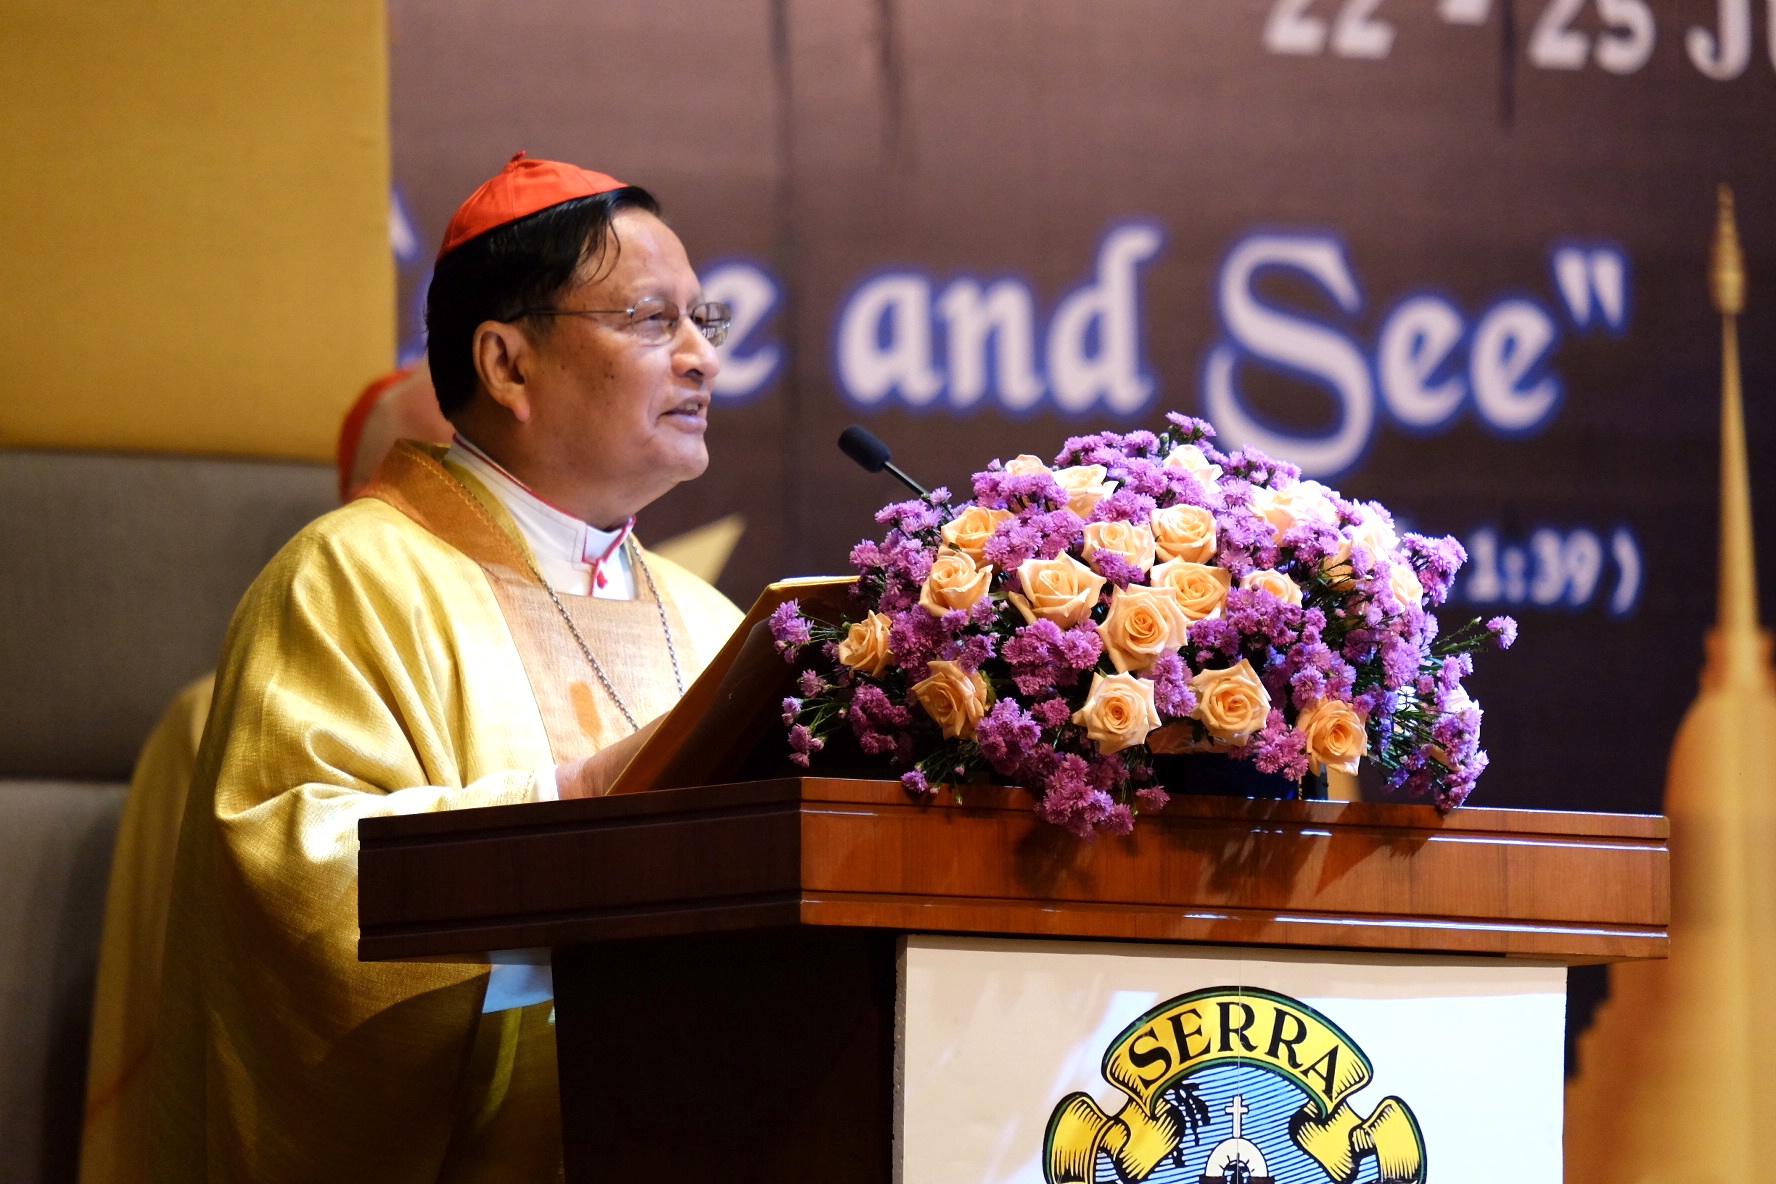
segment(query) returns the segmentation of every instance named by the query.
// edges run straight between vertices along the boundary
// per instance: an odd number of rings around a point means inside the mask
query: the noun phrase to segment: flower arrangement
[[[1511,645],[1517,625],[1504,616],[1444,634],[1426,607],[1442,604],[1466,555],[1457,540],[1400,532],[1380,504],[1352,501],[1253,449],[1219,452],[1209,423],[1172,413],[1167,430],[1070,438],[1052,466],[1026,454],[973,476],[973,499],[956,503],[945,489],[879,511],[887,536],[853,548],[859,618],[830,624],[808,619],[794,600],[779,607],[769,625],[784,660],[805,665],[783,710],[792,761],[805,768],[844,729],[865,754],[892,762],[915,795],[992,778],[1028,788],[1042,817],[1082,835],[1129,832],[1138,809],[1159,809],[1170,799],[1153,766],[1156,755],[1212,752],[1297,781],[1330,768],[1354,773],[1364,755],[1380,764],[1393,795],[1452,809],[1465,800],[1488,760],[1479,746],[1480,709],[1461,685],[1479,648]]]

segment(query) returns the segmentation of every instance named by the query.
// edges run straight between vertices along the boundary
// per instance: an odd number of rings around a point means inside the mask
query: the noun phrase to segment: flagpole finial
[[[1718,215],[1710,269],[1710,284],[1713,301],[1719,313],[1729,316],[1739,316],[1744,309],[1746,280],[1744,258],[1736,227],[1733,192],[1729,185],[1723,183],[1718,186]]]

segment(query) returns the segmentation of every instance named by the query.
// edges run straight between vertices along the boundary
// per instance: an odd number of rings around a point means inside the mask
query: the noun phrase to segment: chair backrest
[[[0,1183],[59,1184],[75,1180],[83,1109],[89,1021],[109,862],[126,786],[100,783],[0,781],[0,958]]]
[[[93,983],[112,848],[127,779],[141,743],[178,689],[213,666],[225,628],[240,595],[271,556],[298,528],[336,503],[330,466],[276,462],[0,451],[0,1184],[62,1184],[76,1179]]]
[[[296,529],[336,504],[333,471],[325,465],[274,462],[0,451],[0,722],[0,776],[126,779],[143,738],[177,689],[213,666],[230,615],[252,578]]]

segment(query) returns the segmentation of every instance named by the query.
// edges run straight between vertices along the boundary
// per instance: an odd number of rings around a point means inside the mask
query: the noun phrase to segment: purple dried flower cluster
[[[1457,540],[1399,531],[1385,507],[1346,498],[1255,449],[1219,451],[1207,422],[1172,413],[1165,431],[1106,432],[1069,438],[1051,465],[1029,455],[991,464],[971,479],[972,500],[954,503],[947,491],[885,507],[876,515],[885,535],[852,550],[861,618],[832,627],[807,620],[793,600],[772,613],[769,629],[784,659],[805,664],[782,708],[791,760],[806,768],[838,736],[869,758],[892,761],[909,793],[924,795],[986,777],[1023,786],[1035,796],[1038,815],[1081,836],[1129,833],[1138,812],[1163,809],[1169,799],[1156,755],[1213,750],[1293,781],[1367,757],[1381,766],[1394,793],[1452,809],[1466,799],[1488,758],[1479,745],[1480,711],[1462,686],[1476,650],[1512,644],[1517,624],[1504,616],[1442,634],[1430,610],[1444,603],[1466,556]]]

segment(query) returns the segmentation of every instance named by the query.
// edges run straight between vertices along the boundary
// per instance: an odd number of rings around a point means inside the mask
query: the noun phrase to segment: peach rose
[[[1094,742],[1101,753],[1108,754],[1141,744],[1160,721],[1155,703],[1153,683],[1124,672],[1108,676],[1096,672],[1084,706],[1072,715],[1072,722],[1086,728],[1088,738]]]
[[[1152,569],[1150,580],[1154,588],[1169,588],[1175,590],[1179,605],[1188,620],[1216,619],[1221,616],[1233,580],[1227,569],[1175,559]]]
[[[870,677],[880,676],[893,658],[888,644],[891,625],[890,618],[878,612],[871,612],[867,618],[851,625],[845,639],[840,643],[838,657],[841,663]]]
[[[1125,521],[1108,521],[1088,524],[1084,529],[1083,555],[1089,564],[1100,551],[1106,551],[1119,555],[1123,560],[1144,573],[1152,567],[1155,557],[1155,537],[1149,527]]]
[[[1049,467],[1037,457],[1029,454],[1022,454],[1005,463],[1003,467],[1004,471],[1013,476],[1026,477],[1050,472]]]
[[[1245,590],[1261,590],[1269,593],[1284,603],[1297,606],[1302,604],[1303,597],[1301,588],[1296,582],[1283,572],[1272,569],[1263,569],[1250,572],[1240,580],[1240,587]]]
[[[1395,562],[1390,565],[1388,575],[1389,589],[1403,609],[1413,606],[1422,606],[1425,593],[1421,581],[1408,563],[1402,562]]]
[[[1096,604],[1106,581],[1070,555],[1064,553],[1051,560],[1030,559],[1021,564],[1017,573],[1024,592],[1010,594],[1009,599],[1029,624],[1040,618],[1049,620],[1063,628],[1069,628],[1086,619]]]
[[[1305,738],[1312,772],[1319,773],[1328,767],[1347,774],[1356,774],[1361,757],[1368,752],[1368,739],[1363,719],[1350,704],[1334,699],[1323,699],[1300,713],[1294,726]]]
[[[1196,477],[1199,485],[1206,490],[1217,484],[1222,476],[1222,467],[1209,462],[1199,446],[1193,445],[1182,445],[1172,450],[1164,460],[1163,467],[1187,472]]]
[[[1105,649],[1119,673],[1147,671],[1165,653],[1176,651],[1185,644],[1189,621],[1179,606],[1175,591],[1131,585],[1114,592],[1106,618],[1097,628]]]
[[[1157,555],[1160,560],[1183,560],[1195,563],[1205,563],[1215,555],[1217,548],[1217,536],[1214,516],[1207,510],[1198,506],[1180,505],[1158,510],[1151,516],[1151,529],[1154,535]]]
[[[972,504],[964,512],[942,527],[942,537],[947,544],[965,553],[978,564],[984,563],[984,547],[999,525],[1014,516],[1009,511],[989,509]]]
[[[991,565],[981,567],[964,551],[944,550],[935,558],[920,595],[920,605],[934,616],[944,616],[947,612],[969,609],[986,594],[993,572]]]
[[[914,697],[940,727],[945,738],[973,738],[977,724],[994,701],[991,688],[980,674],[966,672],[954,661],[933,660],[927,663],[928,677],[911,688]]]
[[[1114,493],[1118,483],[1105,480],[1107,470],[1101,465],[1088,466],[1075,466],[1052,471],[1052,476],[1069,495],[1069,509],[1081,518],[1088,517],[1099,502]]]
[[[1205,670],[1194,676],[1191,685],[1198,698],[1198,706],[1192,714],[1205,728],[1214,739],[1240,747],[1265,726],[1271,706],[1267,691],[1248,660],[1243,659],[1231,668]]]
[[[1306,481],[1281,489],[1258,487],[1252,490],[1252,509],[1271,525],[1274,537],[1279,539],[1287,530],[1304,523],[1334,524],[1337,520],[1336,511],[1326,494],[1325,487],[1316,482]]]

